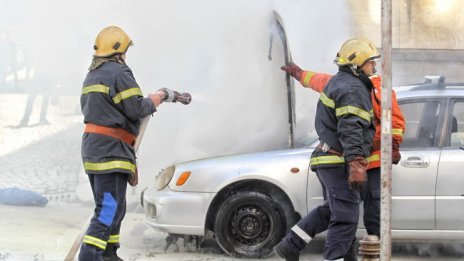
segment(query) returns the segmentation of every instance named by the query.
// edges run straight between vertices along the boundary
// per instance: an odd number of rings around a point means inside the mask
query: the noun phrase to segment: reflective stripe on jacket
[[[373,141],[373,146],[370,157],[368,157],[369,164],[368,169],[380,167],[380,157],[381,123],[381,76],[375,75],[370,78],[374,87],[373,94],[371,97],[376,129]],[[392,102],[392,136],[393,142],[397,142],[398,146],[402,143],[405,129],[405,123],[403,115],[398,104],[395,91],[392,90],[392,94],[391,98]],[[304,71],[300,80],[300,82],[304,87],[308,87],[315,91],[321,93],[324,88],[332,77],[330,74],[318,73],[310,71]]]
[[[91,123],[102,126],[113,128],[120,128],[126,130],[135,136],[139,134],[140,120],[156,111],[155,107],[149,98],[144,98],[140,89],[130,69],[127,65],[111,61],[104,63],[95,70],[89,71],[84,81],[81,97],[81,107],[84,118],[84,123]],[[135,173],[135,165],[136,159],[134,149],[123,141],[114,137],[93,133],[84,133],[82,140],[82,156],[86,173],[95,174],[117,172],[127,173],[130,174]]]
[[[375,119],[376,119],[376,131],[373,142],[373,149],[369,163],[368,169],[380,167],[381,163],[380,161],[381,133],[381,115],[382,111],[381,106],[381,77],[376,75],[371,77],[374,87],[374,91],[372,101]],[[391,101],[392,101],[392,142],[396,142],[399,146],[403,141],[403,135],[405,131],[405,120],[397,101],[396,94],[392,89]]]
[[[311,157],[312,168],[324,167],[336,164],[344,164],[345,161],[349,162],[357,156],[362,156],[367,158],[370,154],[373,138],[375,131],[372,108],[370,97],[370,90],[366,86],[359,78],[348,72],[341,71],[331,78],[324,89],[321,93],[317,106],[315,122],[315,127],[321,141],[326,143],[333,149],[343,153],[343,161],[321,151],[315,151]]]

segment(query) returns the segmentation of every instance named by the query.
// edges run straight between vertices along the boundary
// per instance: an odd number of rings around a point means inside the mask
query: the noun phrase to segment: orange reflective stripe
[[[123,141],[129,145],[132,146],[134,145],[136,137],[132,134],[126,130],[121,128],[115,128],[98,125],[90,123],[87,123],[84,132],[87,133],[94,133],[109,136]]]

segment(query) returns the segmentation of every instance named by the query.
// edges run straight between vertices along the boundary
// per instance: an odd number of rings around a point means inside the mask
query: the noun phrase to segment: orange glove
[[[136,186],[138,183],[138,170],[136,169],[135,173],[129,177],[128,182],[128,184],[132,186]]]
[[[367,174],[366,172],[368,164],[368,162],[364,157],[358,156],[348,163],[349,165],[349,174],[348,181],[350,190],[355,191],[361,192],[364,191],[367,178]]]
[[[292,62],[291,62],[286,65],[281,67],[281,71],[282,70],[286,72],[291,76],[295,78],[296,80],[300,81],[301,77],[302,77],[303,71],[300,67]]]
[[[399,162],[401,158],[401,155],[399,149],[399,145],[397,141],[393,140],[392,141],[392,164],[397,165]]]

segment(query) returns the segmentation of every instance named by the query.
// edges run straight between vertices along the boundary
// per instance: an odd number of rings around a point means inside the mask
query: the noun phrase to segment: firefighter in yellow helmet
[[[367,170],[368,181],[366,185],[366,190],[360,194],[363,201],[364,214],[363,219],[366,230],[369,235],[375,235],[380,237],[380,147],[381,125],[381,76],[375,74],[369,77],[373,84],[374,89],[371,95],[376,131],[373,141],[373,146],[371,150],[371,154],[368,159],[369,164]],[[306,70],[302,70],[299,66],[293,63],[289,63],[281,68],[301,83],[302,86],[321,93],[333,75]],[[396,99],[396,94],[392,89],[392,163],[397,165],[401,157],[399,150],[400,145],[403,140],[403,134],[405,130],[405,124],[403,115]],[[356,256],[355,241],[348,252],[344,257],[344,261],[353,261],[357,260]],[[367,44],[374,45],[368,38],[357,38],[361,41],[366,41]],[[340,56],[339,52],[334,60],[337,61]],[[330,216],[325,218],[329,220]]]
[[[321,184],[324,198],[324,203],[310,211],[304,218],[299,221],[274,249],[278,255],[288,261],[294,261],[299,260],[299,253],[312,238],[317,234],[327,230],[326,244],[323,253],[324,260],[343,260],[350,249],[355,237],[359,215],[360,192],[364,191],[366,180],[367,159],[370,155],[375,129],[373,118],[371,96],[373,85],[369,77],[375,73],[375,59],[380,57],[376,48],[363,39],[354,38],[347,41],[342,45],[335,61],[339,68],[339,72],[330,80],[322,91],[317,106],[315,122],[315,127],[320,139],[320,143],[313,152],[310,162],[311,168],[316,174]]]
[[[81,96],[81,107],[84,118],[85,128],[82,140],[82,157],[85,171],[88,176],[95,200],[95,211],[83,240],[78,260],[84,261],[99,260],[111,261],[123,260],[117,256],[116,251],[119,247],[119,234],[122,222],[126,209],[126,193],[127,183],[133,186],[137,185],[138,181],[134,143],[139,131],[141,119],[155,112],[157,107],[163,102],[176,102],[181,95],[174,91],[164,88],[150,94],[145,98],[129,67],[125,64],[126,52],[133,42],[121,28],[114,26],[110,26],[103,29],[96,38],[94,48],[95,52],[87,75],[84,81]]]
[[[372,76],[376,71],[373,65],[375,59],[380,58],[380,54],[377,49],[370,40],[362,37],[347,40],[342,46],[334,61],[338,66],[347,66],[352,69],[353,72],[356,76],[360,73],[368,76]],[[360,68],[364,66],[364,70]]]
[[[121,28],[114,26],[110,26],[103,29],[98,35],[95,41],[94,49],[95,51],[94,57],[109,57],[115,54],[125,54],[130,46],[134,44],[129,37]]]

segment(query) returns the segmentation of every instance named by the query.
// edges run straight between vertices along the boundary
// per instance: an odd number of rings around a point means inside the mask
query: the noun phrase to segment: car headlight
[[[165,169],[161,170],[155,180],[155,185],[157,190],[161,190],[165,188],[171,180],[174,174],[175,170],[175,166],[173,164]]]

